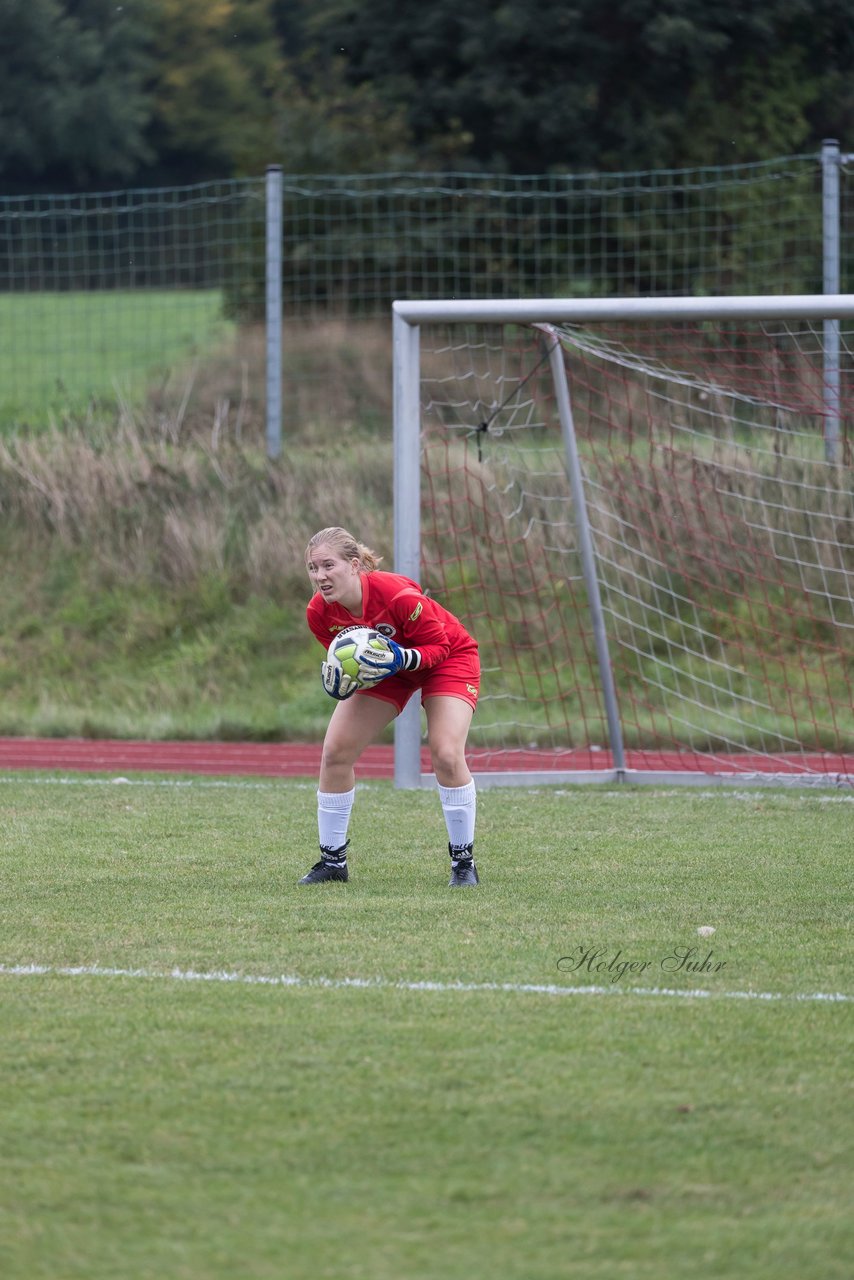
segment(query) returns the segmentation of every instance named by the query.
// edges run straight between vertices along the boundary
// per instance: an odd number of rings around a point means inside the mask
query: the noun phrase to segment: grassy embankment
[[[287,435],[283,459],[274,465],[264,456],[264,335],[247,331],[223,360],[214,344],[206,355],[189,353],[169,375],[162,371],[146,395],[119,394],[118,410],[109,408],[111,389],[104,384],[82,407],[82,379],[65,414],[44,408],[50,396],[33,381],[31,400],[13,415],[27,427],[6,426],[0,440],[0,545],[4,583],[0,599],[0,734],[287,738],[319,735],[328,716],[328,702],[314,677],[317,654],[303,623],[308,589],[301,556],[309,534],[326,523],[350,523],[389,557],[391,552],[391,445],[389,433],[377,436],[376,420],[390,423],[390,355],[385,333],[373,333],[355,350],[342,326],[324,334],[289,335],[287,359],[299,373],[301,436]],[[103,364],[119,368],[123,349]],[[344,438],[348,447],[337,455],[331,444]]]
[[[118,413],[97,401],[27,430],[7,430],[0,440],[0,547],[4,568],[0,608],[0,733],[66,735],[282,739],[317,738],[330,709],[315,677],[318,650],[305,632],[303,613],[307,592],[301,552],[310,533],[329,522],[349,525],[391,561],[391,349],[386,327],[330,325],[286,337],[286,378],[300,401],[289,409],[284,456],[275,464],[264,456],[263,334],[248,332],[231,339],[226,360],[213,344],[207,353],[193,353],[134,399],[120,394]],[[602,471],[614,493],[614,521],[640,485],[651,485],[643,536],[654,550],[667,540],[668,505],[693,515],[692,540],[701,559],[714,519],[727,517],[715,468],[704,468],[709,497],[698,502],[698,472],[669,471],[638,456],[629,459],[621,475],[606,457],[588,457],[590,475]],[[738,599],[723,580],[708,624],[744,667],[744,633],[775,603],[766,598]],[[800,702],[844,706],[847,675],[838,662],[804,673]],[[629,729],[629,742],[650,745],[667,739],[660,692]],[[596,699],[571,690],[565,694],[571,721],[590,724],[600,713]],[[769,652],[737,676],[746,690],[786,656]],[[688,652],[670,674],[677,689],[706,677]],[[676,616],[659,641],[669,659],[679,651],[684,620]],[[727,724],[712,714],[699,727],[699,747],[723,738]],[[522,673],[519,687],[559,681],[556,671]],[[492,640],[512,642],[514,623],[489,620]],[[737,575],[746,551],[734,542],[732,571]],[[757,719],[757,742],[776,727]]]

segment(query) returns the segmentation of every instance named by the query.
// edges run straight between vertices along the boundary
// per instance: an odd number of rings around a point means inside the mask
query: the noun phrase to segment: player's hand
[[[363,652],[360,656],[360,667],[363,673],[363,679],[373,682],[403,670],[414,670],[420,665],[420,653],[416,650],[403,648],[392,639],[387,637],[388,650],[384,652],[375,651]]]
[[[349,698],[359,689],[360,685],[338,667],[324,661],[321,665],[321,679],[323,687],[326,693],[337,700],[343,700]]]
[[[360,664],[359,679],[362,686],[374,686],[391,673],[391,671],[377,665],[372,661],[370,665],[363,660],[365,659],[360,659]]]

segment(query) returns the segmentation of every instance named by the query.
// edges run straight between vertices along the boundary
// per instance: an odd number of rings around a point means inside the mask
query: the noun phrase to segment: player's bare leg
[[[446,695],[436,695],[425,699],[423,704],[427,721],[429,747],[449,837],[449,851],[452,863],[450,887],[472,887],[478,884],[478,874],[473,855],[476,802],[475,786],[465,758],[466,742],[474,710],[465,700]]]
[[[433,769],[440,786],[449,787],[465,786],[472,782],[465,755],[467,738],[473,714],[473,708],[462,699],[445,695],[436,695],[425,699],[423,705],[427,721],[428,739]]]
[[[318,827],[321,858],[298,883],[313,884],[328,881],[346,881],[349,877],[346,854],[348,843],[347,832],[355,794],[355,765],[363,750],[375,740],[397,713],[395,706],[382,700],[358,695],[336,704],[324,740],[318,788]]]
[[[365,748],[373,743],[398,713],[395,706],[380,699],[357,694],[351,698],[337,703],[330,719],[324,740],[319,779],[319,790],[328,793],[349,792],[355,785],[354,766]]]

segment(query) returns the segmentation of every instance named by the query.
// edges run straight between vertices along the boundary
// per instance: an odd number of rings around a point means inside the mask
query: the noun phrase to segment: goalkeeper
[[[475,785],[465,759],[467,735],[477,702],[480,672],[477,643],[453,614],[425,595],[412,579],[377,569],[381,558],[339,526],[316,532],[306,548],[306,566],[314,592],[307,607],[308,626],[325,650],[338,633],[351,626],[373,627],[386,637],[391,652],[362,657],[362,681],[370,686],[357,688],[340,669],[324,661],[320,670],[325,690],[338,701],[325,734],[318,788],[318,827],[321,858],[298,883],[303,884],[348,880],[347,834],[355,793],[355,765],[364,750],[403,709],[416,690],[420,690],[426,717],[429,746],[448,835],[451,864],[450,887],[476,886],[479,880],[473,854],[476,805]]]

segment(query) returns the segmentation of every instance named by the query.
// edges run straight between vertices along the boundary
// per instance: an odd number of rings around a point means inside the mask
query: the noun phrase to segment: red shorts
[[[473,648],[451,654],[436,666],[423,671],[414,671],[386,677],[373,689],[363,689],[356,695],[375,698],[392,703],[397,709],[398,713],[402,712],[411,696],[420,688],[422,701],[430,697],[439,695],[457,697],[476,709],[480,679],[480,668],[478,650]]]

